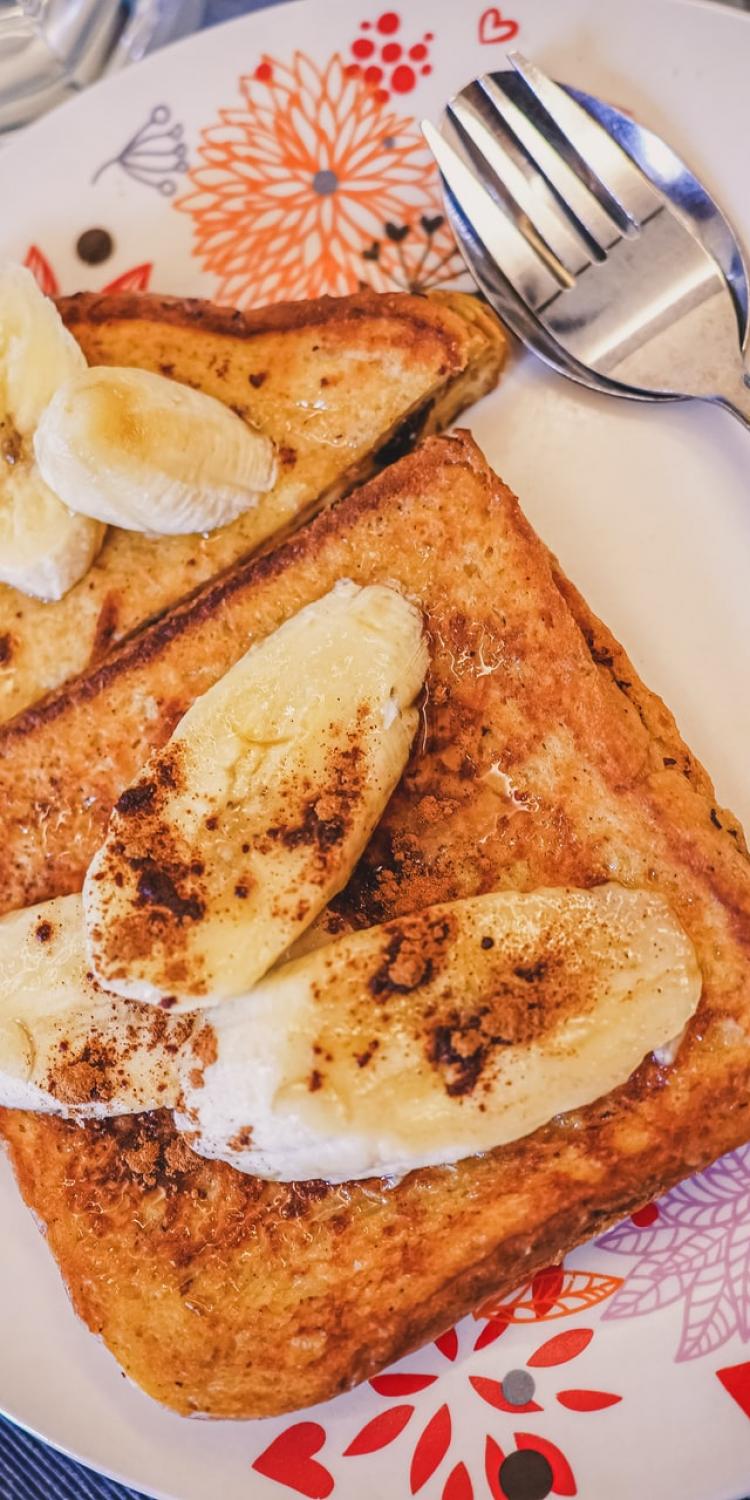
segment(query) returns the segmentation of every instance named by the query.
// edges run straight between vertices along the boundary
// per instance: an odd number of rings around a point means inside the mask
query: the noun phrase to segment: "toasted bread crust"
[[[750,869],[736,824],[717,811],[709,779],[688,753],[670,715],[566,581],[467,435],[434,440],[326,514],[278,553],[243,568],[101,670],[96,693],[79,686],[56,717],[42,710],[26,728],[1,737],[0,790],[13,804],[1,890],[16,893],[19,850],[34,839],[24,878],[40,894],[78,878],[107,810],[143,752],[121,736],[138,693],[151,692],[160,705],[156,734],[167,734],[174,683],[192,662],[194,692],[207,659],[218,672],[229,654],[347,574],[360,581],[395,581],[424,606],[432,647],[423,726],[409,767],[374,839],[337,906],[350,923],[361,925],[490,888],[567,884],[589,886],[611,879],[663,893],[696,945],[704,979],[702,1002],[673,1068],[646,1061],[623,1089],[519,1142],[452,1168],[411,1173],[402,1183],[268,1185],[192,1155],[163,1115],[84,1128],[28,1115],[6,1115],[2,1124],[25,1198],[45,1224],[77,1309],[136,1381],[175,1410],[241,1418],[305,1406],[344,1390],[437,1333],[491,1292],[505,1290],[750,1135]],[[67,835],[33,813],[33,797],[50,798],[52,761]],[[36,769],[12,802],[25,763]],[[508,778],[506,795],[498,794],[494,765]]]
[[[315,512],[389,461],[396,448],[405,453],[421,434],[445,426],[469,402],[496,384],[506,346],[497,320],[472,297],[461,294],[418,296],[366,292],[349,297],[285,304],[245,313],[195,300],[132,294],[82,294],[60,300],[61,313],[92,364],[140,365],[193,385],[226,403],[275,441],[279,473],[272,492],[235,522],[207,536],[156,537],[110,529],[101,553],[85,577],[59,603],[45,604],[0,585],[0,721],[7,719],[104,658],[116,643],[227,568],[293,530]]]
[[[464,340],[460,328],[442,325],[440,317],[435,315],[435,299],[397,292],[379,293],[366,289],[346,297],[323,296],[317,299],[275,303],[261,308],[242,310],[211,303],[203,299],[128,292],[108,293],[83,292],[58,298],[57,304],[66,324],[74,331],[81,326],[104,326],[123,321],[151,322],[243,339],[250,339],[265,331],[278,333],[311,325],[342,324],[371,315],[407,319],[415,345],[425,333],[433,335],[437,329],[456,364],[462,360]]]

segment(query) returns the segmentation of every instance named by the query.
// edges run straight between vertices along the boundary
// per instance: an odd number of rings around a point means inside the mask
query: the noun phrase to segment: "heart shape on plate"
[[[315,1459],[314,1455],[320,1451],[326,1440],[325,1429],[316,1422],[303,1421],[292,1426],[277,1436],[268,1447],[252,1464],[253,1469],[265,1477],[282,1484],[313,1500],[325,1500],[333,1491],[334,1481],[328,1470]]]
[[[498,7],[491,6],[482,13],[479,22],[479,39],[482,44],[497,44],[509,41],[515,37],[520,29],[518,21],[504,16]]]

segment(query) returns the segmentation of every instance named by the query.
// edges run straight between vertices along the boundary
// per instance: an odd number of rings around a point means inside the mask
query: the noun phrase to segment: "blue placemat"
[[[136,1492],[110,1482],[62,1456],[6,1421],[0,1418],[0,1497],[4,1500],[145,1500]]]

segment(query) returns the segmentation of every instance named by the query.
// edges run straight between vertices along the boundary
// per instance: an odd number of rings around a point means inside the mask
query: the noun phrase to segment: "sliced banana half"
[[[92,979],[86,962],[81,897],[73,894],[7,915],[0,920],[0,1106],[56,1113],[80,1119],[99,1118],[172,1106],[177,1102],[177,1056],[191,1035],[192,1019],[171,1017],[151,1007],[137,1006],[104,992]]]
[[[74,338],[66,329],[52,301],[41,292],[30,270],[12,265],[0,269],[0,581],[42,600],[58,600],[87,572],[103,542],[106,528],[97,521],[70,511],[55,488],[44,480],[35,457],[34,438],[46,407],[64,382],[86,370],[86,359]]]
[[[76,370],[55,394],[37,426],[34,447],[39,470],[49,486],[76,512],[124,529],[165,535],[210,531],[230,523],[255,504],[273,486],[276,470],[273,444],[217,399],[153,372],[135,368],[95,367]]]
[[[693,946],[661,897],[607,884],[592,890],[506,891],[430,908],[420,914],[343,937],[269,974],[250,994],[209,1014],[182,1056],[183,1102],[176,1119],[195,1151],[261,1177],[284,1180],[324,1179],[333,1182],[383,1175],[400,1177],[414,1168],[451,1163],[524,1137],[560,1114],[583,1107],[625,1083],[646,1056],[678,1035],[698,1006],[702,982]]]
[[[313,921],[349,877],[405,767],[419,717],[414,702],[425,678],[428,656],[420,612],[392,588],[341,582],[323,598],[299,612],[247,654],[187,712],[167,745],[149,759],[137,782],[122,794],[111,817],[105,843],[92,862],[84,884],[84,906],[91,965],[101,984],[126,997],[182,1010],[208,1006],[248,990]]]

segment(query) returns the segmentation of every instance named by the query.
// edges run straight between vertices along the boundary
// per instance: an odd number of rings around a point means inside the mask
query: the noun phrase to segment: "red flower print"
[[[512,1403],[505,1397],[501,1382],[481,1376],[469,1376],[469,1382],[478,1395],[490,1405],[497,1409],[514,1415],[524,1413],[541,1411],[542,1407],[532,1399],[522,1403]]]
[[[458,1336],[455,1328],[452,1328],[435,1340],[435,1344],[438,1349],[448,1360],[455,1361],[458,1351]]]
[[[175,202],[175,207],[193,218],[195,256],[216,279],[218,300],[242,306],[288,298],[351,293],[365,280],[379,290],[400,286],[414,290],[456,279],[462,274],[461,260],[443,214],[436,170],[414,120],[386,109],[363,77],[353,76],[337,54],[323,68],[298,51],[290,64],[265,56],[253,75],[240,78],[241,105],[220,112],[218,121],[204,130],[198,153],[201,162],[189,172],[193,190]]]
[[[659,1218],[659,1212],[658,1205],[651,1201],[642,1208],[631,1215],[631,1223],[637,1227],[647,1227],[652,1224]]]
[[[420,75],[431,74],[430,45],[434,39],[433,33],[424,33],[417,39],[402,36],[402,17],[396,12],[383,12],[375,22],[365,20],[360,24],[359,33],[349,48],[353,61],[346,66],[349,76],[361,76],[372,88],[378,102],[386,102],[392,93],[404,95],[413,91]]]
[[[370,1381],[371,1387],[379,1394],[386,1396],[411,1395],[424,1389],[435,1382],[438,1377],[434,1375],[427,1375],[387,1373],[381,1376],[375,1377]]]
[[[375,1451],[385,1446],[396,1438],[404,1428],[414,1412],[414,1407],[409,1404],[390,1408],[378,1415],[365,1425],[344,1451],[344,1456],[357,1456]]]
[[[581,1314],[596,1304],[613,1296],[622,1285],[622,1278],[591,1272],[564,1269],[560,1266],[551,1266],[538,1271],[531,1281],[509,1296],[489,1298],[476,1311],[475,1318],[487,1318],[500,1325],[496,1330],[489,1326],[479,1335],[475,1347],[479,1349],[496,1339],[508,1324],[544,1320]]]
[[[430,1420],[421,1435],[414,1450],[410,1472],[411,1494],[417,1493],[429,1479],[442,1461],[450,1444],[452,1432],[450,1412],[447,1405],[442,1405]]]
[[[497,1443],[492,1437],[488,1435],[485,1446],[485,1472],[492,1500],[506,1500],[500,1487],[499,1474],[505,1455]]]
[[[442,1500],[473,1500],[473,1487],[466,1466],[460,1462],[450,1473],[442,1492]]]
[[[717,1377],[727,1392],[737,1403],[746,1416],[750,1417],[750,1360],[737,1365],[716,1370]]]
[[[553,1482],[552,1487],[553,1493],[562,1496],[575,1496],[577,1489],[573,1473],[565,1457],[557,1446],[535,1434],[517,1432],[514,1434],[518,1450],[523,1451],[529,1450],[540,1453],[548,1462],[552,1471]]]
[[[590,1411],[603,1409],[620,1402],[622,1397],[616,1394],[592,1390],[581,1389],[558,1391],[556,1398],[559,1403],[569,1410],[578,1411]]]
[[[102,290],[109,293],[116,292],[143,292],[147,290],[149,285],[151,274],[153,268],[151,263],[142,263],[109,282]]]
[[[542,1411],[543,1407],[532,1399],[536,1389],[535,1379],[523,1370],[515,1370],[508,1373],[502,1382],[485,1376],[469,1375],[469,1383],[478,1396],[494,1409],[515,1415]],[[593,1335],[593,1330],[581,1329],[567,1332],[543,1343],[526,1362],[527,1369],[553,1367],[577,1357],[588,1345]],[[568,1389],[556,1393],[557,1401],[571,1411],[593,1411],[603,1409],[620,1401],[621,1397],[617,1394],[587,1389]]]
[[[347,1464],[367,1456],[373,1462],[391,1444],[406,1473],[409,1493],[419,1495],[432,1483],[429,1493],[439,1500],[495,1500],[514,1500],[523,1492],[575,1496],[575,1480],[568,1459],[554,1443],[536,1433],[514,1430],[520,1416],[537,1417],[553,1397],[563,1408],[579,1414],[602,1411],[622,1400],[618,1394],[582,1387],[537,1389],[556,1379],[550,1372],[582,1355],[594,1335],[591,1328],[569,1329],[541,1343],[530,1355],[524,1368],[510,1368],[500,1377],[461,1370],[462,1327],[444,1333],[431,1347],[442,1357],[442,1373],[403,1368],[386,1371],[370,1380],[370,1392],[389,1403],[362,1423],[362,1417],[345,1447],[337,1449]],[[296,1423],[272,1443],[254,1464],[258,1471],[306,1495],[331,1493],[324,1486],[332,1476],[316,1456],[324,1445],[324,1430],[315,1423]],[[486,1486],[479,1494],[472,1460],[479,1456],[460,1450],[473,1423],[462,1425],[451,1409],[450,1392],[464,1379],[483,1406],[488,1424],[502,1421],[508,1432],[507,1442],[486,1431],[484,1451]],[[463,1354],[473,1354],[470,1341]]]
[[[566,1362],[574,1358],[586,1348],[593,1336],[593,1329],[584,1328],[567,1330],[543,1343],[527,1362],[531,1366],[550,1366]]]
[[[50,262],[37,245],[31,245],[26,254],[23,264],[30,269],[42,291],[49,296],[57,296],[61,290],[58,278]],[[142,293],[148,289],[153,268],[153,263],[145,262],[123,273],[100,288],[102,293],[109,293],[129,291]]]
[[[490,1318],[477,1337],[474,1346],[475,1351],[479,1351],[488,1345],[496,1341],[510,1326],[510,1320],[499,1318]]]
[[[49,262],[43,252],[35,245],[30,245],[23,263],[33,274],[41,290],[48,296],[56,296],[60,291],[57,278]]]
[[[555,1445],[535,1435],[518,1432],[514,1434],[516,1449],[505,1453],[491,1436],[487,1436],[485,1448],[485,1473],[492,1500],[507,1500],[509,1493],[527,1492],[531,1469],[546,1471],[548,1489],[544,1492],[562,1496],[576,1496],[577,1489],[573,1473],[561,1450]]]

